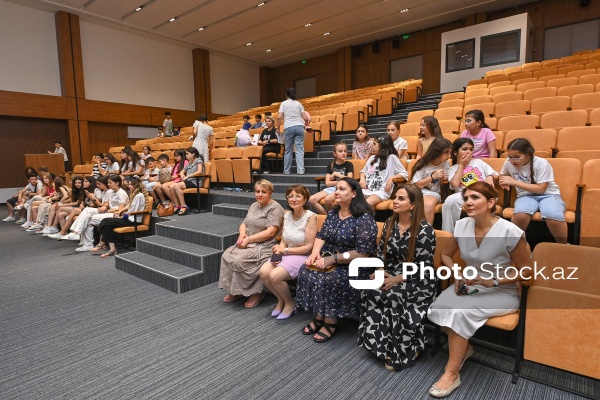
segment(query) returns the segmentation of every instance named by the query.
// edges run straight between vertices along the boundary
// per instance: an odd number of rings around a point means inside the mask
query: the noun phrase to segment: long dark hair
[[[375,214],[373,207],[367,202],[365,197],[360,186],[359,182],[352,178],[346,177],[339,180],[344,181],[350,186],[351,190],[356,192],[356,196],[352,200],[349,207],[351,214],[355,217],[359,217],[366,213],[371,215]],[[336,205],[333,210],[338,213],[340,209],[340,205]]]
[[[474,149],[474,144],[472,140],[469,138],[458,138],[453,142],[452,147],[452,163],[453,165],[457,163],[457,158],[458,152],[462,146],[466,143],[470,144]]]
[[[141,159],[141,158],[137,152],[131,149],[130,149],[126,151],[126,154],[131,158],[132,166],[133,170],[135,171],[137,166],[139,163]]]
[[[179,149],[175,151],[174,156],[177,155],[181,156],[180,157],[180,160],[178,168],[178,172],[181,172],[183,169],[184,168],[186,159],[185,150],[181,149]]]
[[[442,138],[435,138],[432,142],[429,148],[422,158],[417,160],[412,170],[411,179],[417,171],[423,168],[435,160],[439,157],[446,151],[452,148],[452,143],[448,139]]]
[[[530,162],[530,170],[531,184],[535,183],[534,171],[533,162],[535,150],[531,143],[530,143],[528,139],[522,138],[518,138],[511,141],[507,146],[507,150],[514,150],[518,151],[522,153],[530,159],[529,164]]]
[[[386,133],[380,136],[376,139],[379,145],[379,150],[377,154],[372,160],[371,165],[375,165],[375,163],[379,162],[379,169],[384,171],[387,167],[387,160],[390,155],[394,155],[398,158],[398,153],[394,146],[393,141],[390,135]]]
[[[86,176],[84,179],[88,181],[90,185],[86,190],[88,190],[88,192],[93,193],[97,187],[97,181],[95,177],[91,176]]]
[[[433,138],[439,138],[443,137],[437,118],[436,118],[432,116],[427,116],[422,118],[423,123],[426,125]]]
[[[357,129],[358,131],[358,128],[363,128],[366,132],[365,138],[364,139],[365,141],[369,140],[369,132],[367,126],[363,123],[362,123],[358,125]],[[358,142],[359,140],[357,135],[355,135],[355,139],[354,140]]]
[[[398,188],[398,190],[405,189],[407,193],[410,203],[414,206],[411,215],[410,235],[407,253],[404,258],[404,262],[412,262],[414,259],[418,236],[420,230],[420,226],[423,221],[427,223],[424,212],[424,203],[422,191],[419,187],[413,184],[406,184]],[[399,216],[397,213],[393,213],[391,217],[386,221],[387,227],[383,241],[383,249],[382,253],[385,261],[387,257],[387,245],[393,228],[399,221]]]
[[[83,201],[85,197],[85,194],[83,186],[83,179],[85,179],[81,176],[76,176],[72,178],[71,197],[71,198],[73,202],[77,202],[79,203]],[[75,183],[77,180],[81,181],[81,187],[79,188],[76,187]]]

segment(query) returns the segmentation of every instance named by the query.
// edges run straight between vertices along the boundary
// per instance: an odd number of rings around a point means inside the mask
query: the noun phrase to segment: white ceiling
[[[262,7],[257,6],[262,0],[33,0],[30,4],[52,11],[61,10],[79,15],[87,20],[93,19],[115,23],[123,27],[175,40],[191,46],[227,54],[244,59],[262,66],[276,66],[337,51],[340,47],[362,44],[375,40],[408,33],[458,20],[470,14],[500,10],[531,2],[534,0],[266,0]],[[134,11],[138,6],[143,6],[139,12]],[[173,17],[177,19],[172,22],[168,21]],[[305,27],[308,22],[313,25]]]

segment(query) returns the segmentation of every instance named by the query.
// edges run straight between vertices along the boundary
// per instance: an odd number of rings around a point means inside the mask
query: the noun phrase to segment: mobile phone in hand
[[[278,263],[282,261],[283,254],[281,254],[273,253],[270,259],[270,262],[273,263]]]

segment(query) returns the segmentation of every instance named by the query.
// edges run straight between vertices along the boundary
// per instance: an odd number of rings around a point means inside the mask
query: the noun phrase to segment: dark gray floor
[[[242,303],[223,304],[221,292],[215,284],[179,295],[114,269],[114,260],[74,252],[75,242],[59,242],[24,232],[13,223],[0,223],[0,399],[122,399],[127,398],[224,399],[286,398],[293,399],[363,399],[372,398],[429,399],[427,391],[443,370],[445,354],[425,358],[411,369],[395,373],[385,370],[381,362],[356,345],[356,324],[348,321],[335,339],[325,344],[316,344],[300,333],[301,327],[311,318],[305,312],[287,321],[277,321],[267,316],[275,302],[270,297],[255,310],[244,310]],[[515,385],[510,384],[510,375],[472,362],[467,362],[461,375],[463,384],[450,399],[576,399],[580,397],[523,378]],[[591,392],[590,381],[556,370],[529,365],[524,370],[561,384],[577,385],[581,391]],[[476,348],[478,357],[510,366],[510,360]]]

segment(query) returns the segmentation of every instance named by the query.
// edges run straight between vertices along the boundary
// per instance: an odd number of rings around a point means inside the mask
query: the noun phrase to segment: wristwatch
[[[289,249],[287,246],[284,251],[284,254],[287,255],[289,251]]]
[[[495,278],[492,279],[493,285],[494,287],[498,287],[499,285],[499,281]]]

